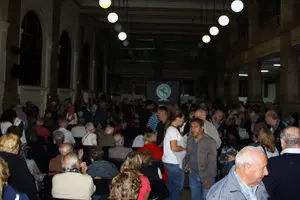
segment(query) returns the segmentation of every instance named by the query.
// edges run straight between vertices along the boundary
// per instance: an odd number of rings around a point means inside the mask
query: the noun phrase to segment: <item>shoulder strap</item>
[[[267,157],[267,153],[265,148],[262,144],[261,146],[264,151],[264,152],[266,155]]]

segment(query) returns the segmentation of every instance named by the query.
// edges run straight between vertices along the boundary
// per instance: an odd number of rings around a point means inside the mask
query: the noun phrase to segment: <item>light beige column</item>
[[[259,39],[259,15],[258,10],[259,12],[258,5],[258,4],[256,0],[251,0],[253,1],[248,1],[248,47],[250,48],[254,46],[258,43]]]
[[[293,26],[294,21],[293,19],[295,11],[293,5],[293,0],[281,0],[281,25],[280,48],[280,59],[281,63],[280,80],[280,102],[283,109],[285,115],[297,110],[299,111],[300,106],[298,102],[299,102],[299,73],[298,58],[296,50],[292,45],[291,40],[291,33],[290,31]]]
[[[6,48],[6,67],[5,76],[6,74],[5,83],[5,90],[3,100],[3,109],[5,109],[9,107],[13,104],[15,103],[19,103],[19,98],[17,89],[18,85],[18,81],[16,76],[15,78],[12,73],[12,69],[13,65],[18,65],[19,63],[19,55],[12,51],[12,47],[19,47],[20,39],[20,16],[21,0],[10,0],[8,6],[8,16],[7,20],[10,25],[8,29],[7,35]]]
[[[260,62],[256,61],[253,61],[248,64],[248,100],[247,98],[248,103],[253,104],[262,104],[263,100],[262,95],[262,84],[261,67]]]
[[[6,47],[7,37],[7,33],[9,25],[8,23],[4,21],[0,21],[0,112],[1,114],[3,110],[2,108],[3,100],[5,89],[6,70],[6,51],[7,51]]]
[[[231,106],[236,105],[238,103],[239,91],[239,78],[238,74],[239,68],[236,66],[230,66],[228,72],[228,105]]]

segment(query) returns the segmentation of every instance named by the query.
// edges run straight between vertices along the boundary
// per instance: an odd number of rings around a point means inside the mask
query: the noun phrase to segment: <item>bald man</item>
[[[270,200],[280,200],[284,199],[291,200],[298,200],[300,196],[300,191],[299,193],[300,185],[300,172],[299,168],[300,164],[300,129],[296,127],[288,127],[283,130],[280,136],[282,149],[281,155],[273,158],[269,159],[268,170],[269,168],[269,176],[265,177],[263,181],[270,196]]]
[[[62,163],[62,157],[68,154],[73,152],[73,148],[72,144],[68,143],[64,143],[60,145],[59,148],[60,155],[56,156],[56,157],[51,159],[49,165],[49,170],[48,174],[51,175],[55,175],[55,174],[63,172]]]
[[[207,196],[206,195],[206,200],[222,200],[226,199],[231,200],[268,200],[268,195],[266,189],[262,181],[264,176],[268,175],[267,164],[267,158],[264,152],[254,147],[249,146],[244,148],[237,154],[235,162],[236,165],[232,167],[228,175],[214,185],[210,190]]]
[[[204,133],[205,133],[213,139],[214,139],[217,145],[217,147],[218,149],[221,145],[221,140],[219,136],[219,134],[217,130],[214,125],[210,122],[206,120],[206,118],[207,114],[205,110],[201,109],[198,109],[195,113],[195,118],[196,118],[200,119],[204,121]]]

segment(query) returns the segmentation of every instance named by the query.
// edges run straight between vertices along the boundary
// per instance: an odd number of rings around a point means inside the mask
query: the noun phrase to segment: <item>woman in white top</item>
[[[263,151],[264,151],[267,157],[269,158],[280,155],[276,147],[275,146],[275,139],[272,133],[268,128],[264,127],[262,127],[259,132],[258,139],[258,144],[260,144],[256,147],[258,148]]]
[[[184,114],[182,110],[177,110],[171,118],[171,125],[167,128],[163,144],[164,152],[162,160],[167,171],[168,180],[167,181],[167,185],[169,192],[169,200],[180,200],[180,192],[183,188],[184,184],[184,171],[180,168],[181,164],[181,159],[179,159],[178,153],[185,151],[183,147],[178,145],[178,142],[182,140],[182,137],[178,129],[180,127],[181,127],[184,121]]]
[[[85,126],[86,130],[86,134],[82,137],[82,145],[85,146],[97,146],[97,136],[95,132],[96,130],[93,124],[94,123],[87,123]]]

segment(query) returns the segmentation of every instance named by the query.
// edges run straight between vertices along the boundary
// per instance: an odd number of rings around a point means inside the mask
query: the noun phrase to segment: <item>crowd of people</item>
[[[190,200],[274,200],[285,199],[298,200],[300,155],[300,137],[299,120],[296,112],[287,120],[282,120],[279,107],[274,105],[262,110],[259,105],[239,105],[230,109],[219,102],[213,104],[207,103],[196,104],[188,103],[180,106],[165,102],[158,105],[152,101],[137,100],[133,101],[125,100],[118,104],[107,97],[103,96],[88,102],[72,103],[69,98],[63,101],[51,100],[42,118],[38,107],[29,102],[24,105],[18,104],[4,111],[0,118],[0,192],[3,199],[33,199],[94,199],[128,200],[165,199],[176,200],[181,198],[181,192],[186,186],[190,191]]]

